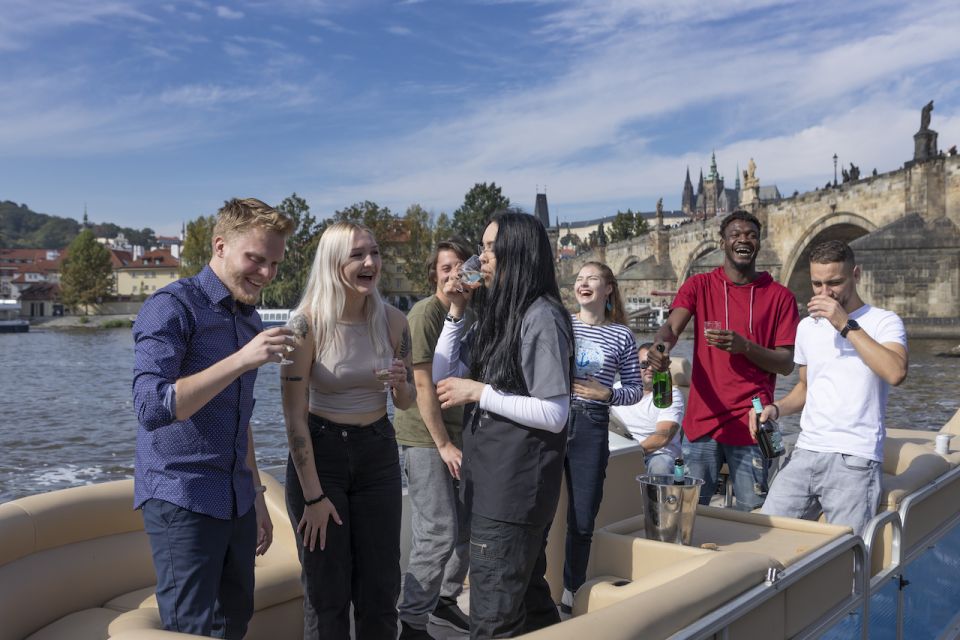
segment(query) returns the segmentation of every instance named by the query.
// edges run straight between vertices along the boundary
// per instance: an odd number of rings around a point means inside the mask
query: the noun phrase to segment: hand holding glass
[[[306,337],[309,329],[309,325],[306,317],[302,314],[295,314],[289,318],[285,326],[288,329],[292,332],[294,340],[299,344],[301,340]],[[293,364],[293,361],[289,359],[283,354],[281,354],[281,359],[279,363],[281,366]],[[287,344],[286,349],[287,353],[293,352],[295,347]]]
[[[713,320],[708,320],[704,322],[704,333],[712,331],[719,331],[722,329],[722,325],[721,321]]]
[[[460,281],[472,287],[478,284],[482,281],[483,275],[480,269],[480,260],[478,256],[474,255],[462,264],[458,272]]]
[[[383,383],[384,392],[389,392],[391,388],[391,369],[393,362],[393,355],[388,355],[390,356],[375,357],[374,366],[374,372],[377,379]]]

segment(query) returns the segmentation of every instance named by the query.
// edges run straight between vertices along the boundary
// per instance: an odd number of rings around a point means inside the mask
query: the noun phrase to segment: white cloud
[[[397,36],[404,37],[412,35],[412,30],[407,27],[399,25],[391,25],[385,30],[389,33]]]
[[[79,25],[122,23],[155,23],[156,19],[138,7],[137,1],[109,0],[88,0],[79,3],[68,0],[46,0],[42,3],[31,0],[4,0],[2,14],[0,18],[0,51],[9,50],[13,51],[27,48],[39,36]]]
[[[215,11],[218,17],[230,20],[236,20],[244,18],[245,14],[243,12],[234,10],[222,5],[216,7]]]

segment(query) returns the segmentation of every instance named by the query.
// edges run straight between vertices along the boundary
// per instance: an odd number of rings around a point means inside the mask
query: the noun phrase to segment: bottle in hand
[[[672,378],[669,369],[665,371],[654,371],[652,379],[653,393],[653,402],[654,406],[661,409],[672,406]],[[660,353],[664,353],[664,344],[658,344],[656,348]]]
[[[758,419],[757,440],[762,455],[767,459],[772,459],[783,455],[785,451],[779,426],[772,418],[764,422],[760,422],[760,416],[763,410],[763,407],[759,398],[755,396],[752,400],[753,407]]]

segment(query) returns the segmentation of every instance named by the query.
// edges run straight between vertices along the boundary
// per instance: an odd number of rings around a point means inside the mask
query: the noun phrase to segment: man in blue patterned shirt
[[[254,406],[253,389],[259,365],[279,361],[292,339],[286,328],[264,330],[254,307],[262,289],[274,278],[294,222],[258,199],[229,200],[217,214],[210,263],[196,276],[181,279],[156,292],[143,306],[134,325],[135,355],[133,394],[139,423],[135,464],[135,508],[141,508],[157,574],[157,601],[165,629],[187,633],[242,639],[253,612],[254,557],[266,552],[272,540],[272,524],[267,512],[255,460],[250,418]]]

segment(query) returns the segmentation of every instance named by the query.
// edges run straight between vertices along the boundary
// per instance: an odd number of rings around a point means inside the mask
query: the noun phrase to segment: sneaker
[[[401,621],[401,632],[399,638],[401,640],[433,640],[433,638],[425,629],[421,629],[411,626],[406,621]]]
[[[561,598],[559,609],[562,614],[571,615],[572,613],[572,606],[574,602],[574,595],[569,589],[564,589]]]
[[[434,611],[429,616],[429,621],[434,624],[448,627],[463,633],[469,633],[469,618],[459,607],[455,598],[441,597]]]

